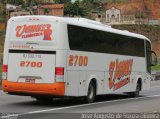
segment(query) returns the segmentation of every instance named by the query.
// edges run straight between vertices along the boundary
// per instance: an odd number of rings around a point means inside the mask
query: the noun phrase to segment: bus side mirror
[[[157,65],[157,56],[155,52],[153,51],[151,51],[151,65],[153,66]]]

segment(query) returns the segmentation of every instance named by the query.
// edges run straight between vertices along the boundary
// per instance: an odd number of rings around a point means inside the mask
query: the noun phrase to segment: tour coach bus
[[[4,50],[4,54],[2,70],[2,75],[3,91],[9,94],[20,95],[26,95],[31,96],[40,101],[46,101],[51,100],[55,97],[63,97],[67,96],[76,97],[84,97],[88,103],[93,102],[96,95],[124,92],[134,96],[138,96],[141,90],[145,90],[150,88],[151,72],[151,43],[149,39],[144,36],[126,31],[118,30],[106,25],[91,20],[80,18],[68,18],[48,16],[22,16],[18,17],[12,17],[8,22]]]

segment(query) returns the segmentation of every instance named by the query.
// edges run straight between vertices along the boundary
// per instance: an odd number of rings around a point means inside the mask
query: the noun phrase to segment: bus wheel
[[[96,87],[94,83],[93,84],[93,80],[89,85],[88,91],[87,95],[86,100],[87,103],[91,103],[94,102],[95,97],[96,95],[96,91],[95,87]]]
[[[135,92],[131,92],[131,96],[134,97],[138,97],[140,92],[140,87],[141,87],[139,82],[138,82],[136,87],[136,91]]]
[[[46,103],[54,101],[53,100],[53,98],[40,97],[35,97],[35,98],[37,101]]]

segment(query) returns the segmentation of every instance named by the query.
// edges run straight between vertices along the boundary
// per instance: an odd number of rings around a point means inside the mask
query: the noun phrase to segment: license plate
[[[25,79],[25,82],[28,83],[35,83],[35,79]]]

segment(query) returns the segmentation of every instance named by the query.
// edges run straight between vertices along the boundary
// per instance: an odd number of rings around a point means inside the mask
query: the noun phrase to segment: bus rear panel
[[[3,91],[11,93],[19,93],[31,95],[32,94],[39,94],[63,96],[65,95],[65,84],[64,80],[65,64],[65,58],[66,50],[66,46],[60,43],[63,36],[57,37],[61,28],[57,26],[57,21],[53,19],[48,19],[41,17],[19,17],[17,18],[11,18],[8,23],[7,32],[6,36],[4,52],[3,73],[3,81],[2,79],[3,87]],[[58,60],[61,55],[63,60]]]

